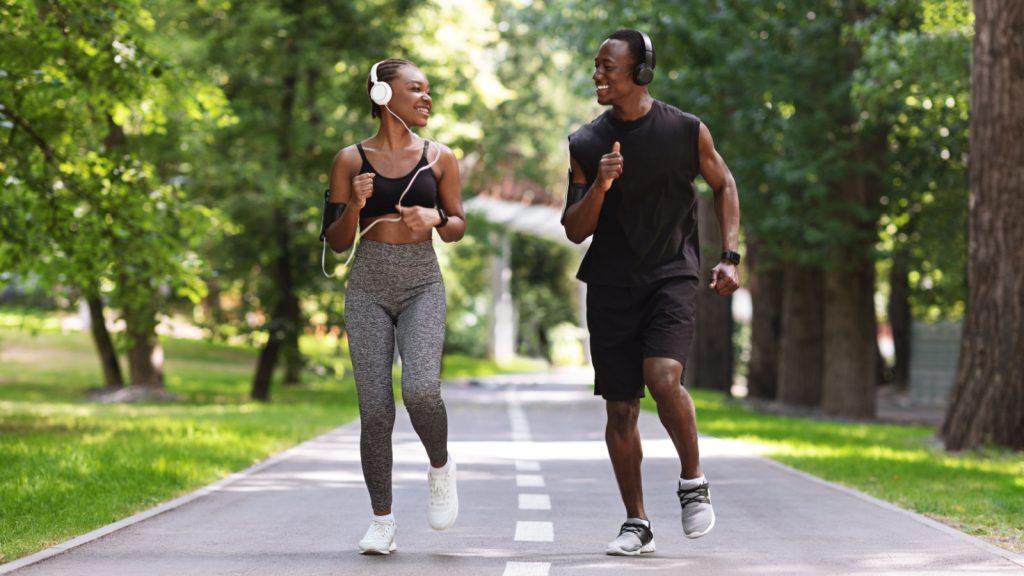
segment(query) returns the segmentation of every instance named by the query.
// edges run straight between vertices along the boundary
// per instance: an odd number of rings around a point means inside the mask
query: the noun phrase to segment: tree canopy
[[[280,357],[288,381],[298,381],[303,366],[298,337],[308,328],[344,330],[344,274],[333,255],[326,262],[343,277],[329,280],[320,275],[319,212],[332,158],[339,149],[374,134],[366,93],[366,73],[376,60],[400,56],[416,62],[431,80],[435,105],[426,135],[452,147],[463,170],[464,198],[503,181],[522,187],[524,201],[558,205],[565,190],[567,135],[602,111],[592,97],[591,60],[601,42],[616,28],[641,28],[653,37],[657,59],[652,95],[697,115],[708,126],[739,184],[749,274],[758,288],[774,273],[779,287],[756,292],[754,314],[771,318],[782,378],[788,362],[824,365],[810,395],[826,412],[870,416],[874,405],[858,402],[874,394],[877,323],[905,324],[902,313],[921,320],[963,317],[966,302],[970,69],[975,14],[967,0],[878,0],[753,3],[737,0],[705,2],[545,0],[438,0],[422,3],[369,0],[216,2],[171,0],[12,0],[0,6],[0,164],[4,177],[0,192],[0,267],[5,279],[30,278],[49,289],[102,298],[129,321],[131,339],[154,343],[153,325],[164,315],[203,302],[210,313],[201,319],[219,337],[243,337],[264,349],[253,377],[253,396],[266,399]],[[576,315],[572,252],[540,240],[516,237],[512,262],[522,352],[546,354],[548,332]],[[450,345],[479,353],[489,284],[485,263],[495,251],[487,224],[471,220],[467,239],[442,255],[449,283]],[[813,286],[803,297],[791,289],[799,283]],[[792,307],[817,298],[820,309]]]

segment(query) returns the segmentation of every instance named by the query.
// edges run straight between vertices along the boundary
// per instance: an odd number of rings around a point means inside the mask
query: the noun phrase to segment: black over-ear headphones
[[[633,78],[636,84],[641,85],[647,85],[654,79],[655,57],[652,42],[648,35],[641,31],[637,31],[642,37],[644,44],[644,60],[635,65],[633,73]]]

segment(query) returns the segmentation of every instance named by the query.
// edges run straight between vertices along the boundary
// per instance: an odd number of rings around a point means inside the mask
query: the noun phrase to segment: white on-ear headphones
[[[377,62],[372,67],[370,73],[370,79],[372,83],[369,94],[371,101],[380,106],[386,106],[392,97],[393,92],[391,86],[386,82],[379,81],[377,75],[377,69],[381,62]]]

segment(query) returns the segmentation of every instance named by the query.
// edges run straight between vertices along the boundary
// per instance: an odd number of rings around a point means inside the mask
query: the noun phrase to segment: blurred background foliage
[[[557,207],[564,192],[568,134],[601,112],[591,93],[592,58],[603,37],[621,26],[648,30],[658,53],[654,96],[702,117],[738,181],[743,205],[744,247],[758,253],[750,273],[796,265],[824,270],[834,265],[837,246],[861,265],[873,267],[877,321],[887,323],[894,297],[917,319],[957,318],[963,314],[965,290],[968,96],[972,11],[966,0],[899,0],[760,2],[717,0],[709,2],[538,0],[334,1],[272,0],[106,0],[99,2],[11,0],[0,5],[0,121],[3,239],[0,264],[7,294],[39,293],[68,305],[92,293],[146,336],[161,317],[181,315],[218,339],[242,339],[263,348],[255,379],[270,378],[280,357],[289,381],[298,381],[306,363],[297,343],[301,333],[343,332],[343,282],[320,275],[319,211],[332,157],[341,147],[374,134],[366,93],[366,72],[376,60],[396,56],[416,61],[430,79],[436,106],[425,135],[450,145],[463,165],[464,199],[507,179],[544,192],[544,201]],[[515,234],[512,260],[518,353],[547,358],[580,356],[552,350],[555,328],[579,321],[574,275],[580,252],[566,244]],[[449,351],[485,355],[495,228],[472,216],[465,241],[441,248],[449,302]],[[851,202],[836,191],[851,174],[867,174],[878,183],[866,202]],[[883,145],[858,155],[879,134]]]

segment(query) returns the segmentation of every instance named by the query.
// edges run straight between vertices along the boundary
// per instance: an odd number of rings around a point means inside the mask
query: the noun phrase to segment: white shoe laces
[[[390,538],[389,531],[394,528],[394,524],[390,522],[385,522],[374,520],[371,525],[370,530],[373,535],[382,539],[386,540]]]
[[[429,485],[431,503],[435,505],[447,505],[451,499],[451,492],[449,488],[450,481],[449,472],[439,476],[431,475]]]

